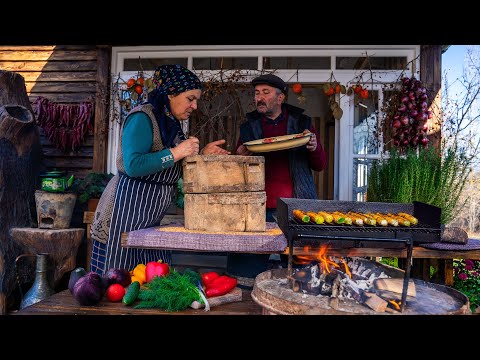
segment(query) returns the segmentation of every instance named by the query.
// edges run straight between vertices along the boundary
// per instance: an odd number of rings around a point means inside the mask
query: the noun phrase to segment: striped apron
[[[91,270],[102,275],[110,268],[122,268],[130,271],[138,264],[161,260],[166,263],[171,264],[171,250],[129,248],[121,247],[121,233],[151,227],[158,226],[166,211],[171,204],[176,194],[176,183],[181,176],[181,162],[176,162],[173,167],[151,175],[133,178],[120,173],[120,177],[116,192],[108,240],[106,244],[93,240],[91,263]]]

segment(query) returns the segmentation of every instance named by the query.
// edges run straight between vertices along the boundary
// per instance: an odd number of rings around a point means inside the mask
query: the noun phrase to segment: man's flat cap
[[[264,74],[253,79],[251,83],[254,86],[261,84],[266,84],[279,89],[285,94],[287,94],[287,86],[285,82],[282,79],[275,75],[271,74]]]

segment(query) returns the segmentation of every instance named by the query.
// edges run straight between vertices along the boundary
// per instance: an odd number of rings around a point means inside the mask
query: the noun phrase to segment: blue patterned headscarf
[[[153,105],[153,111],[159,125],[162,141],[165,148],[174,147],[178,142],[186,139],[181,128],[179,120],[174,118],[171,111],[169,100],[167,95],[176,94],[196,89],[202,89],[201,81],[194,73],[180,65],[176,64],[174,65],[163,65],[156,68],[153,77],[153,81],[156,87],[153,91],[149,93],[148,102]]]
[[[157,89],[160,93],[168,95],[171,94],[176,94],[195,89],[202,89],[201,83],[198,77],[188,69],[180,65],[176,64],[177,65],[164,65],[157,68],[154,73],[153,77],[153,81]]]

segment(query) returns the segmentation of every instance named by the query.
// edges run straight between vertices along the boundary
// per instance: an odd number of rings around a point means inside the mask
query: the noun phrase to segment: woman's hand
[[[228,151],[218,146],[223,144],[227,141],[223,139],[220,140],[214,141],[210,143],[209,143],[202,149],[201,153],[202,155],[217,154],[226,155],[230,154],[230,151]]]
[[[195,137],[192,136],[185,140],[175,147],[170,149],[174,158],[175,162],[180,160],[188,156],[198,155],[199,151],[199,139]]]

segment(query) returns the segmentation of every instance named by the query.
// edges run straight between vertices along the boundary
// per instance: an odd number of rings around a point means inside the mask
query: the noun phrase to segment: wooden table
[[[46,299],[26,308],[11,313],[8,315],[258,315],[262,313],[262,307],[253,301],[248,290],[243,290],[243,300],[240,302],[229,303],[212,307],[210,311],[205,311],[202,309],[195,309],[189,308],[185,310],[177,312],[168,312],[157,309],[135,309],[122,303],[112,303],[105,299],[95,306],[84,306],[78,305],[68,289],[53,295]]]

